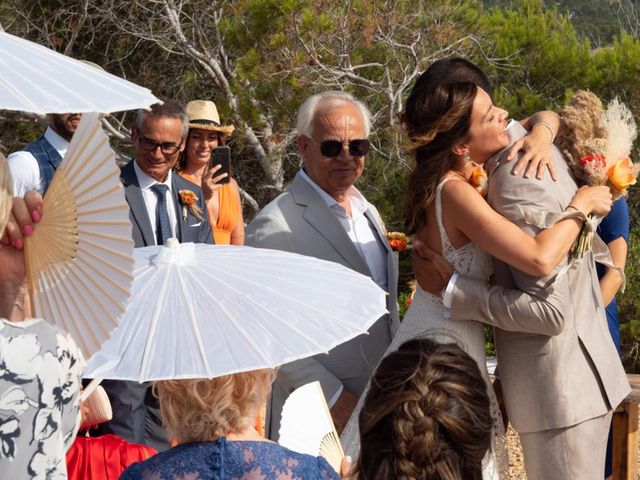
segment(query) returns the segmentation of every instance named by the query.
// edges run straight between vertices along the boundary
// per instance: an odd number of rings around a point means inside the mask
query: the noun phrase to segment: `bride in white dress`
[[[565,219],[532,237],[490,208],[476,188],[470,183],[477,167],[509,145],[507,130],[507,112],[494,106],[489,95],[473,83],[430,84],[424,73],[416,84],[406,104],[404,120],[416,164],[410,176],[406,194],[406,207],[408,231],[446,259],[461,276],[487,280],[492,272],[491,255],[531,275],[542,276],[549,274],[567,253],[580,231],[582,219],[573,217]],[[418,337],[427,337],[446,343],[455,342],[476,361],[487,382],[488,393],[491,399],[494,427],[492,447],[483,464],[483,480],[508,479],[508,464],[503,440],[504,430],[493,390],[489,381],[485,362],[483,324],[472,321],[453,321],[447,318],[441,297],[429,294],[418,287],[412,304],[387,352],[393,351],[407,340]],[[606,214],[612,203],[608,188],[592,187],[579,190],[569,205],[585,214]],[[547,144],[558,127],[557,117],[552,112],[541,112],[524,123],[525,127],[533,127],[531,137],[538,143],[546,137]],[[362,397],[342,436],[347,453],[354,456],[358,450],[357,417],[363,401]]]

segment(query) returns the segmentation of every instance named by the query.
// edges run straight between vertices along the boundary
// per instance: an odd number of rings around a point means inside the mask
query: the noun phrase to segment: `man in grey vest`
[[[43,197],[57,168],[65,155],[72,137],[80,122],[82,115],[78,113],[49,114],[49,126],[42,136],[28,145],[22,150],[10,154],[7,159],[13,180],[14,195],[22,198],[27,191],[34,190],[39,192]]]

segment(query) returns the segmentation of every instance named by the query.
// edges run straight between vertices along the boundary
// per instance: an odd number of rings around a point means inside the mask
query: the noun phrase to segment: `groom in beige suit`
[[[629,386],[617,353],[609,334],[592,250],[569,265],[566,258],[548,278],[536,278],[496,260],[495,270],[496,286],[491,287],[475,280],[454,276],[445,289],[445,306],[450,306],[451,319],[477,320],[495,326],[495,340],[504,397],[509,418],[520,436],[525,458],[525,466],[529,480],[600,480],[603,476],[607,436],[613,410],[629,392]],[[562,215],[580,215],[573,210],[564,212],[578,186],[558,149],[552,147],[553,162],[558,178],[556,183],[547,174],[543,180],[529,180],[512,173],[514,163],[505,162],[507,149],[484,164],[490,176],[487,200],[494,209],[532,235],[553,223]],[[419,258],[415,261],[420,285],[431,291],[441,291],[444,284],[437,285],[426,272],[434,265],[423,263]],[[515,121],[508,130],[512,142],[527,134]],[[457,81],[473,81],[483,87],[475,78],[462,77]],[[443,80],[455,78],[450,72]],[[443,59],[445,67],[452,59]]]
[[[268,431],[268,437],[277,440],[282,406],[288,395],[296,388],[312,381],[319,380],[338,430],[342,429],[399,324],[396,301],[397,289],[397,266],[385,235],[384,225],[377,211],[353,185],[364,170],[365,156],[369,148],[370,113],[364,104],[345,92],[326,92],[309,97],[299,109],[297,120],[298,144],[303,166],[285,192],[262,209],[247,228],[246,245],[289,251],[342,264],[370,277],[387,293],[388,314],[377,320],[366,335],[362,335],[332,349],[328,355],[319,355],[282,366],[278,371],[271,398]]]

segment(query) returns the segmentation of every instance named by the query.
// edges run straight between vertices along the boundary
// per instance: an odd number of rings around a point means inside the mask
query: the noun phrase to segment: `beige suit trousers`
[[[609,428],[611,424],[612,412],[610,411],[604,415],[591,419],[570,427],[529,433],[519,434],[524,453],[525,465],[528,480],[602,480],[604,476],[604,467],[607,441]]]

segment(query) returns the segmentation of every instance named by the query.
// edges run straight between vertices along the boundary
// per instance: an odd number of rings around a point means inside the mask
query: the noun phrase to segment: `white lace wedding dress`
[[[411,305],[405,316],[397,333],[389,347],[387,353],[394,351],[406,341],[419,337],[426,337],[445,343],[456,343],[476,361],[487,383],[487,390],[491,400],[493,421],[494,425],[492,447],[483,461],[483,480],[508,480],[508,460],[506,451],[504,429],[496,399],[488,375],[484,350],[484,324],[475,321],[453,320],[445,318],[442,299],[423,290],[418,286]],[[437,187],[435,199],[436,216],[442,242],[443,256],[461,276],[487,280],[492,272],[492,258],[481,250],[474,243],[469,243],[458,249],[452,246],[444,229],[442,219],[441,190],[448,179],[444,179]],[[365,390],[341,437],[345,453],[355,459],[359,450],[358,417],[367,392]]]

